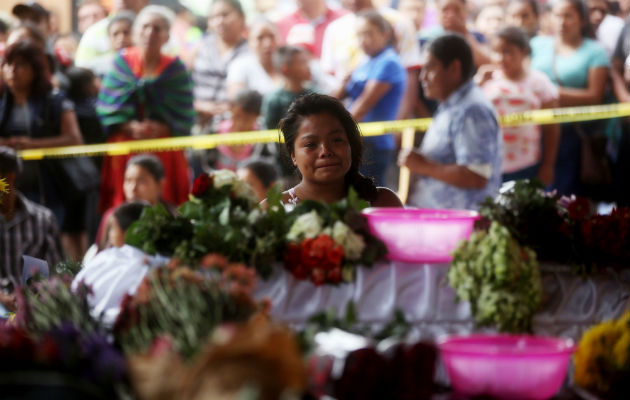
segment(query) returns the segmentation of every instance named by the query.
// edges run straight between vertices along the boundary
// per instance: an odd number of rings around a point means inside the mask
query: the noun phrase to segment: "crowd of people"
[[[197,16],[176,1],[123,0],[114,2],[109,10],[98,0],[82,0],[76,7],[77,33],[54,33],[51,12],[32,0],[13,7],[11,20],[0,19],[0,175],[15,193],[0,203],[0,276],[16,276],[23,253],[47,260],[52,265],[64,255],[80,261],[92,243],[95,251],[121,243],[120,234],[144,205],[164,204],[172,213],[188,196],[193,176],[215,169],[230,168],[253,185],[261,202],[274,183],[282,183],[287,204],[306,199],[333,201],[342,198],[350,185],[375,206],[402,206],[393,191],[397,167],[407,166],[413,174],[408,206],[475,209],[483,198],[496,195],[502,181],[535,177],[562,194],[585,194],[627,205],[630,140],[627,118],[594,122],[500,127],[496,116],[535,109],[630,101],[630,21],[628,0],[280,0],[212,0],[205,16]],[[204,151],[172,151],[143,154],[21,162],[14,154],[24,149],[216,133],[280,129],[286,144],[243,144]],[[400,151],[396,133],[362,139],[355,123],[432,116],[434,120],[427,133],[417,133],[416,149]],[[584,153],[600,143],[596,139],[605,140],[600,159],[610,174],[586,179]],[[15,242],[37,239],[37,247]],[[39,226],[39,235],[21,233]],[[58,228],[62,247],[54,239]]]

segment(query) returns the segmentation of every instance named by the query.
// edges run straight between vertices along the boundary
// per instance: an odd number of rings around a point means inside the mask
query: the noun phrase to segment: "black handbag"
[[[52,180],[59,193],[64,200],[69,201],[83,197],[92,190],[97,190],[100,184],[100,173],[93,161],[86,157],[75,157],[71,158],[47,159],[42,161],[42,165],[47,174]]]

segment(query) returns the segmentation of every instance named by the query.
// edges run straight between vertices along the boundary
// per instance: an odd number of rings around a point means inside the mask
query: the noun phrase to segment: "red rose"
[[[320,268],[316,268],[312,270],[311,275],[311,281],[317,286],[321,285],[322,284],[326,281],[326,274],[324,270]]]
[[[212,183],[211,177],[207,174],[200,174],[194,181],[193,185],[192,194],[196,197],[201,197],[208,189]]]
[[[583,197],[576,197],[576,199],[569,204],[568,209],[569,216],[571,219],[582,220],[590,214],[590,204],[589,200]]]
[[[341,267],[336,267],[328,271],[327,276],[327,281],[331,283],[338,283],[342,281],[342,272]]]

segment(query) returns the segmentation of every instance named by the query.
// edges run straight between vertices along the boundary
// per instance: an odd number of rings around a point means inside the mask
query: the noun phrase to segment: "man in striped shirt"
[[[23,256],[27,255],[48,261],[49,268],[53,268],[63,257],[59,240],[59,233],[54,216],[50,210],[34,203],[24,197],[20,192],[15,189],[14,185],[21,169],[21,163],[14,150],[4,146],[0,146],[0,178],[4,179],[8,186],[9,193],[0,193],[0,280],[4,287],[21,283],[23,260]],[[4,294],[0,292],[0,301],[4,300]]]

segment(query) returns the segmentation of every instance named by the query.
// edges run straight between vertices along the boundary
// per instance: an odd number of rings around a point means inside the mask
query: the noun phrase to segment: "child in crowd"
[[[69,67],[66,72],[70,85],[67,92],[68,98],[74,102],[76,115],[83,138],[84,143],[89,144],[102,143],[106,140],[95,109],[96,101],[100,85],[100,81],[90,69],[78,67]]]
[[[521,28],[508,27],[500,30],[491,41],[499,66],[482,66],[475,78],[500,115],[537,109],[553,108],[558,106],[558,89],[544,73],[525,67],[525,60],[530,53],[529,38]],[[527,125],[508,127],[503,127],[504,144],[502,169],[504,181],[537,177],[547,185],[552,184],[559,137],[558,124],[543,125],[543,135],[541,139],[540,125]]]
[[[108,36],[112,49],[116,52],[133,45],[132,36],[132,27],[134,22],[135,16],[131,11],[123,11],[116,14],[110,21],[107,27]]]
[[[233,132],[246,132],[259,130],[258,119],[260,115],[262,100],[262,95],[254,90],[247,89],[238,93],[230,102],[230,108],[231,118],[221,121],[218,126],[218,133],[227,134]],[[239,164],[261,151],[263,146],[259,146],[250,144],[242,145],[219,145],[215,152],[210,153],[211,160],[210,165],[215,169],[229,169],[235,172]]]
[[[248,183],[252,188],[257,197],[259,202],[264,200],[267,196],[268,191],[277,183],[278,177],[278,171],[274,164],[262,158],[260,159],[254,159],[249,161],[237,170],[237,174],[240,179]]]
[[[152,206],[160,204],[166,208],[171,214],[175,214],[176,210],[172,205],[164,201],[161,196],[163,189],[165,178],[164,168],[160,160],[155,156],[151,154],[140,154],[129,159],[126,166],[124,177],[123,190],[125,198],[125,202],[135,202],[140,201],[145,202]],[[84,262],[90,259],[98,252],[106,248],[108,241],[112,215],[116,208],[114,207],[107,210],[103,215],[95,240],[95,246],[92,246],[84,258]]]
[[[279,70],[283,78],[283,87],[264,98],[262,110],[265,125],[267,129],[277,129],[278,122],[283,118],[292,102],[299,97],[312,91],[305,87],[305,83],[310,80],[311,76],[309,65],[309,57],[307,51],[300,47],[296,46],[282,46],[276,50],[273,57],[274,67]]]
[[[107,247],[121,247],[125,244],[126,234],[128,229],[133,223],[139,219],[144,209],[150,205],[147,202],[139,201],[132,202],[123,204],[117,207],[112,214],[111,223],[108,234]]]

